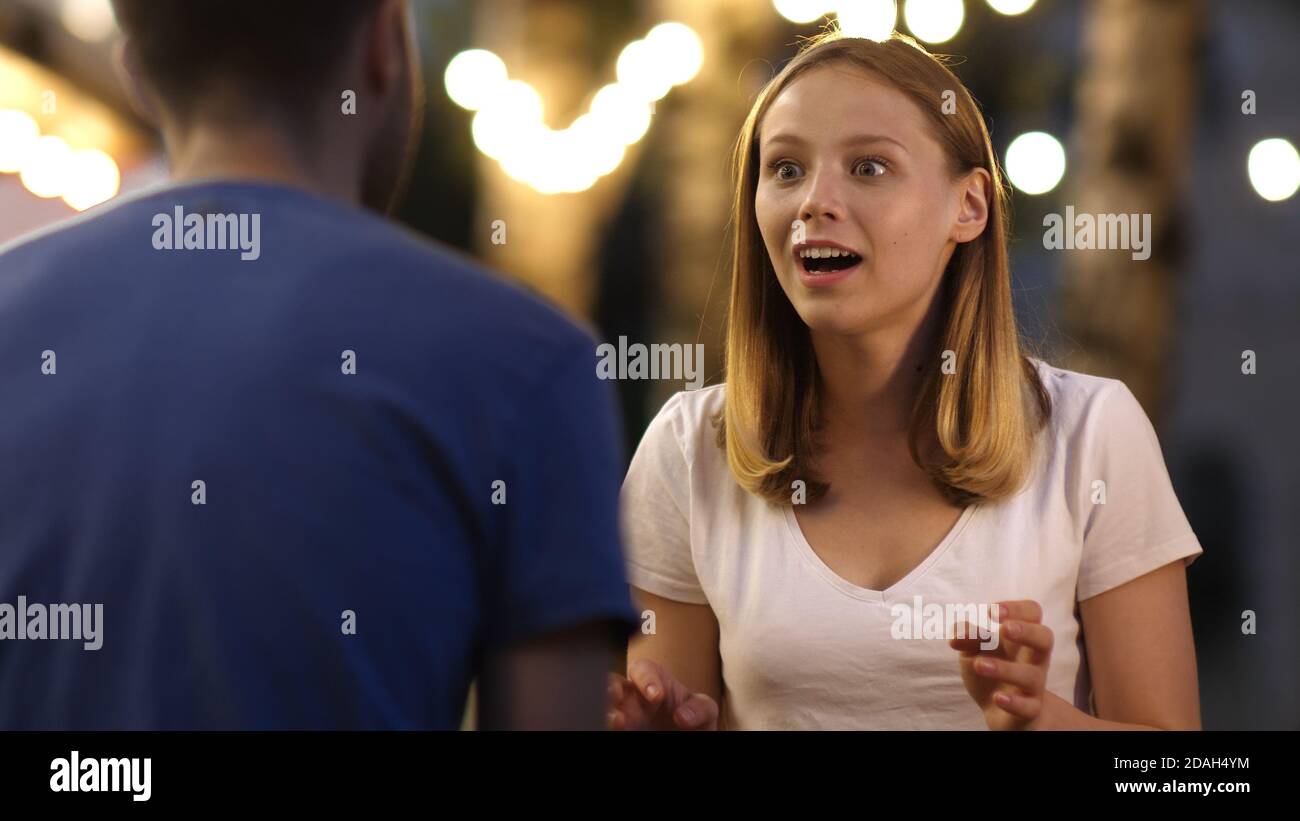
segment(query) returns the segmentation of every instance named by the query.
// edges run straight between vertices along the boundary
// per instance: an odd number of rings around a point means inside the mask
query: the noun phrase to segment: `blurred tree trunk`
[[[730,247],[727,234],[733,191],[728,171],[734,143],[756,93],[775,70],[761,58],[769,54],[782,21],[769,3],[750,0],[656,0],[657,19],[681,21],[697,32],[703,43],[705,59],[698,76],[690,83],[675,89],[669,100],[661,101],[653,144],[656,164],[666,172],[654,176],[660,207],[655,235],[662,238],[660,275],[663,303],[652,322],[658,340],[704,345],[703,377],[706,383],[721,382],[723,319],[730,291]],[[671,393],[681,389],[681,383],[660,382],[649,399],[649,410],[656,411]]]
[[[508,177],[493,159],[477,154],[481,192],[475,232],[479,254],[489,265],[517,277],[577,317],[589,318],[597,281],[597,253],[600,236],[626,190],[630,172],[640,152],[640,143],[629,147],[619,168],[584,192],[546,195]],[[475,3],[474,46],[492,50],[506,62],[511,79],[521,79],[532,85],[543,98],[545,123],[553,129],[563,129],[586,110],[597,89],[615,80],[613,66],[624,44],[645,34],[641,27],[598,5],[580,0],[487,0]],[[492,244],[493,222],[505,221],[506,243]]]
[[[1086,7],[1084,23],[1084,67],[1077,86],[1077,120],[1071,139],[1070,201],[1078,214],[1151,214],[1150,259],[1134,260],[1128,250],[1070,251],[1062,281],[1059,305],[1061,331],[1078,347],[1063,356],[1064,367],[1123,379],[1155,420],[1164,402],[1173,343],[1186,220],[1181,201],[1188,148],[1192,135],[1203,13],[1201,0],[1091,0]]]
[[[649,0],[639,5],[640,19],[630,19],[626,9],[580,0],[490,0],[476,5],[475,44],[498,53],[509,65],[511,78],[525,79],[542,93],[548,126],[562,128],[583,112],[596,89],[614,80],[613,65],[623,46],[662,21],[674,20],[690,26],[703,40],[704,61],[698,76],[659,101],[648,135],[629,148],[619,169],[579,194],[544,195],[508,178],[491,158],[478,156],[482,192],[476,221],[480,255],[492,266],[513,274],[578,316],[591,317],[597,284],[599,239],[627,191],[635,165],[650,151],[658,172],[649,176],[656,217],[649,228],[659,283],[649,307],[652,341],[705,344],[704,378],[716,382],[721,370],[721,321],[729,291],[729,255],[725,242],[732,190],[727,172],[733,144],[754,95],[773,69],[754,55],[767,54],[781,19],[768,4],[746,0]],[[654,409],[682,383],[655,382],[648,403]],[[507,224],[507,243],[491,244],[491,223],[499,218]]]

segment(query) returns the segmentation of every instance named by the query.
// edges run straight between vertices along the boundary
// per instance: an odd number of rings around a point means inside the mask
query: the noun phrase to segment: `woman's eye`
[[[885,173],[887,169],[886,165],[882,161],[876,160],[861,160],[855,167],[855,171],[865,168],[872,169],[864,172],[864,176],[879,176]]]
[[[795,178],[798,169],[793,163],[787,162],[781,162],[774,164],[775,173],[778,179],[786,180]],[[787,170],[792,172],[789,174],[783,173]]]
[[[888,166],[883,160],[871,159],[865,159],[859,161],[854,167],[854,173],[870,177],[881,176],[887,172]],[[777,161],[769,165],[778,180],[788,181],[796,178],[801,175],[801,170],[796,163],[789,161]]]

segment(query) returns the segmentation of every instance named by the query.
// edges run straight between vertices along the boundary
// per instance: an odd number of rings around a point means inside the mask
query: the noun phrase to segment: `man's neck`
[[[321,162],[317,157],[328,155],[323,151],[310,155],[307,146],[269,128],[222,128],[210,126],[196,126],[181,136],[174,136],[167,140],[171,163],[171,178],[178,182],[221,179],[243,180],[276,183],[309,191],[322,196],[356,204],[360,198],[359,176],[344,163]]]

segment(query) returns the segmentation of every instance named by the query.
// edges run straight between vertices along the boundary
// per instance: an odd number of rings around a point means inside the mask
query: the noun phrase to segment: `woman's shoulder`
[[[1132,413],[1136,400],[1123,380],[1080,372],[1053,365],[1036,357],[1029,358],[1036,367],[1041,381],[1051,400],[1052,409],[1050,427],[1055,441],[1067,443],[1096,428],[1101,420],[1116,413]]]
[[[661,413],[671,413],[692,425],[697,425],[702,421],[706,421],[722,411],[725,403],[725,382],[716,385],[695,389],[678,391],[665,402]]]
[[[645,438],[661,438],[671,436],[681,449],[688,463],[692,463],[701,455],[710,456],[717,450],[717,423],[725,403],[725,383],[692,390],[682,390],[672,395],[664,404],[647,427]]]

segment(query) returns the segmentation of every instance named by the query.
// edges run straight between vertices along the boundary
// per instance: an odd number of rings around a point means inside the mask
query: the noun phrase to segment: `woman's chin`
[[[859,336],[870,331],[873,326],[872,318],[858,313],[856,314],[843,310],[843,306],[819,306],[806,306],[799,314],[811,332],[829,337],[837,336],[850,337]]]

